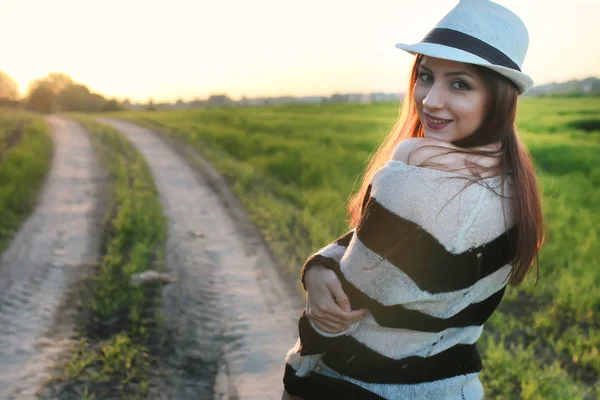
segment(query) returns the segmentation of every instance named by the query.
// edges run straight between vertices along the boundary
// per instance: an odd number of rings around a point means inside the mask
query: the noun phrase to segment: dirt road
[[[73,331],[66,304],[68,287],[89,271],[89,264],[97,262],[104,208],[104,176],[98,166],[90,143],[84,131],[74,123],[58,117],[49,117],[55,148],[51,170],[43,188],[37,208],[22,227],[0,259],[0,399],[24,399],[35,398],[36,391],[48,375],[46,371],[67,343]]]
[[[166,261],[168,266],[178,279],[178,283],[165,287],[163,302],[168,325],[177,331],[176,347],[166,367],[168,376],[160,386],[153,391],[153,398],[176,399],[247,399],[268,400],[281,398],[283,365],[285,353],[294,343],[297,332],[296,323],[301,307],[297,294],[279,277],[276,266],[262,241],[235,216],[240,214],[240,209],[232,201],[225,206],[221,196],[217,195],[210,185],[225,185],[200,174],[190,167],[179,154],[171,149],[156,135],[147,129],[122,121],[99,119],[104,123],[111,125],[128,137],[148,162],[160,194],[164,211],[169,220]]]

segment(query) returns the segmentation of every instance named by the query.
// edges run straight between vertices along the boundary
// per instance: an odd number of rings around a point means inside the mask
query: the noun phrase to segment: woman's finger
[[[331,305],[319,306],[320,305],[313,306],[309,306],[309,310],[307,314],[311,317],[327,320],[333,323],[342,324],[347,324],[346,319],[342,316],[335,313],[334,307],[340,309],[334,303],[331,299]]]
[[[335,302],[327,308],[326,312],[341,320],[343,323],[348,324],[360,320],[364,315],[367,309],[353,310],[352,311],[349,299],[342,287],[340,281],[336,278],[327,282],[327,287],[331,293]]]
[[[366,309],[355,310],[348,312],[343,311],[336,305],[332,307],[325,310],[320,316],[322,318],[328,318],[333,322],[340,323],[346,325],[362,319],[366,313]]]
[[[346,324],[332,320],[330,316],[326,314],[312,312],[309,307],[306,313],[307,317],[313,322],[317,321],[318,323],[328,325],[330,329],[335,329],[340,326],[345,326]]]
[[[343,331],[346,327],[345,325],[331,323],[325,320],[317,319],[311,319],[311,322],[319,329],[327,333],[339,333]]]
[[[326,285],[338,306],[342,310],[346,312],[351,312],[351,307],[350,302],[346,294],[343,289],[340,281],[336,278],[337,279],[332,279],[327,282]]]
[[[307,313],[309,317],[317,318],[328,321],[330,323],[346,326],[350,323],[360,320],[363,316],[365,310],[351,310],[350,303],[348,298],[343,290],[340,280],[333,271],[321,267],[314,267],[305,275],[305,280],[307,291]]]
[[[349,311],[347,312],[341,309],[332,296],[326,297],[324,301],[312,301],[312,299],[309,295],[309,308],[314,316],[325,319],[329,319],[332,322],[343,324],[345,325],[362,319],[367,309],[362,309]]]
[[[313,312],[312,314],[308,314],[309,318],[314,319],[318,319],[324,321],[326,321],[332,324],[343,325],[347,325],[348,323],[343,319],[327,313],[323,313],[316,315],[315,316]]]
[[[331,329],[336,329],[340,327],[344,328],[347,324],[343,322],[337,322],[331,319],[328,315],[322,316],[318,316],[312,315],[309,313],[307,313],[307,317],[312,321],[318,321],[319,323],[328,325]]]

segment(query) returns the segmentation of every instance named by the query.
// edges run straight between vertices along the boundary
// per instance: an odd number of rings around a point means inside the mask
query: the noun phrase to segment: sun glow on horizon
[[[401,92],[405,90],[412,56],[393,47],[396,42],[417,42],[456,3],[445,0],[430,0],[426,6],[387,0],[378,0],[365,5],[332,0],[325,3],[315,0],[294,4],[272,0],[210,2],[206,1],[107,1],[100,3],[60,0],[49,2],[38,0],[0,1],[4,7],[0,35],[9,39],[4,44],[0,69],[17,81],[23,94],[29,83],[52,72],[64,72],[93,91],[108,97],[127,98],[136,101],[204,98],[213,93],[225,93],[232,98],[289,95],[328,95],[338,92]],[[589,38],[600,37],[600,25],[594,21],[600,10],[600,2],[585,0],[571,0],[569,13],[542,0],[496,0],[516,12],[528,26],[530,38],[529,50],[523,69],[539,84],[600,75],[597,43]]]

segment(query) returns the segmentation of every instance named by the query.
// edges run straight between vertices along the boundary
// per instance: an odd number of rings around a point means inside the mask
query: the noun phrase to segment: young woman
[[[478,375],[483,367],[475,344],[482,331],[483,325],[500,303],[507,284],[519,285],[535,263],[544,238],[540,200],[531,157],[516,133],[515,124],[518,97],[534,84],[520,69],[528,46],[528,33],[522,21],[508,9],[487,0],[461,0],[419,44],[396,46],[416,55],[409,86],[398,121],[367,167],[361,188],[349,203],[348,212],[352,230],[311,256],[305,264],[301,275],[307,291],[307,307],[299,322],[299,341],[287,354],[283,399],[481,399],[484,391]]]

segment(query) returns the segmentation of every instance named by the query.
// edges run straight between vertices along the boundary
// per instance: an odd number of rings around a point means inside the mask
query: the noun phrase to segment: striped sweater
[[[284,382],[287,392],[309,399],[482,399],[484,390],[477,376],[483,367],[476,345],[484,324],[502,299],[515,255],[516,232],[510,198],[510,179],[503,186],[500,177],[485,178],[482,182],[471,184],[457,173],[409,165],[391,159],[374,175],[364,199],[361,222],[358,227],[312,255],[305,264],[303,271],[313,265],[323,265],[336,273],[354,309],[368,308],[367,316],[338,335],[321,332],[303,313],[299,321],[299,339],[287,355]]]

